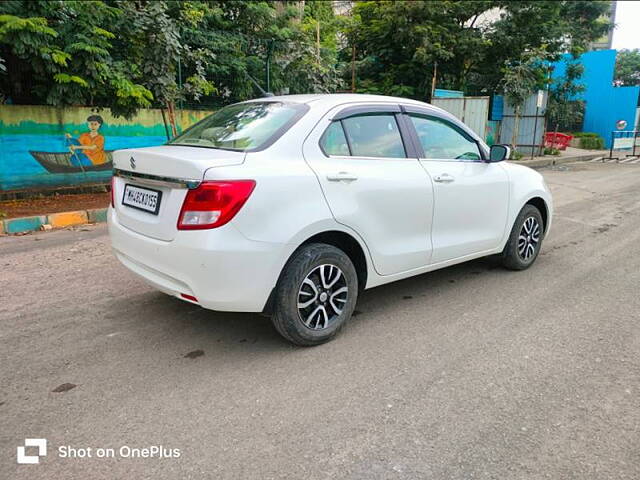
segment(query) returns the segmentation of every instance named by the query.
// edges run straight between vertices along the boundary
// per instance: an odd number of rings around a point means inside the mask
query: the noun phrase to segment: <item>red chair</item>
[[[545,147],[550,148],[556,148],[560,150],[566,150],[566,149],[573,137],[573,136],[567,134],[551,132],[545,132]]]

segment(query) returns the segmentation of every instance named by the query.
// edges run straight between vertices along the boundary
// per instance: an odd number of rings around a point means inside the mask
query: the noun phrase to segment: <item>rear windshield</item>
[[[258,150],[265,148],[274,142],[283,134],[308,110],[308,106],[302,104],[279,102],[250,102],[227,106],[202,120],[168,143],[174,145],[184,145],[225,149],[241,151]]]

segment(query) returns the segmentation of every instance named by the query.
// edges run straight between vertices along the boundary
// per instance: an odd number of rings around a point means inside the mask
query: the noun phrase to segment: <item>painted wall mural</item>
[[[44,106],[0,105],[0,191],[32,189],[108,182],[111,174],[112,164],[111,152],[120,149],[161,145],[167,141],[166,131],[160,110],[153,109],[141,110],[137,116],[129,120],[112,117],[107,110],[97,113],[88,107],[73,107],[62,109]],[[211,111],[182,110],[176,112],[179,132],[208,115]]]

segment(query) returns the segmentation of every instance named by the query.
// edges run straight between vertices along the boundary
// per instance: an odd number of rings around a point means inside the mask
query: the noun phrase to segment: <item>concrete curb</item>
[[[511,161],[514,163],[527,166],[533,168],[541,168],[579,161],[589,161],[599,157],[603,157],[604,153],[591,153],[587,154],[570,156],[563,157],[541,158],[530,160]]]
[[[0,222],[0,234],[16,234],[53,228],[59,228],[90,223],[97,223],[106,222],[107,214],[107,208],[102,209],[95,209],[57,213],[47,215],[17,218],[7,219]]]

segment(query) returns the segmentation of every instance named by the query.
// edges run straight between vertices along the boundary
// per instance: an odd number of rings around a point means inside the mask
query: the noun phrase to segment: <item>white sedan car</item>
[[[360,291],[476,258],[499,253],[506,268],[522,270],[534,263],[552,221],[552,197],[540,173],[505,161],[509,148],[498,145],[489,148],[475,133],[447,112],[419,101],[381,96],[339,94],[268,97],[224,107],[163,146],[115,151],[111,207],[108,214],[109,231],[115,255],[127,268],[161,291],[211,310],[261,312],[271,316],[277,331],[293,343],[312,346],[331,340],[352,314]]]

